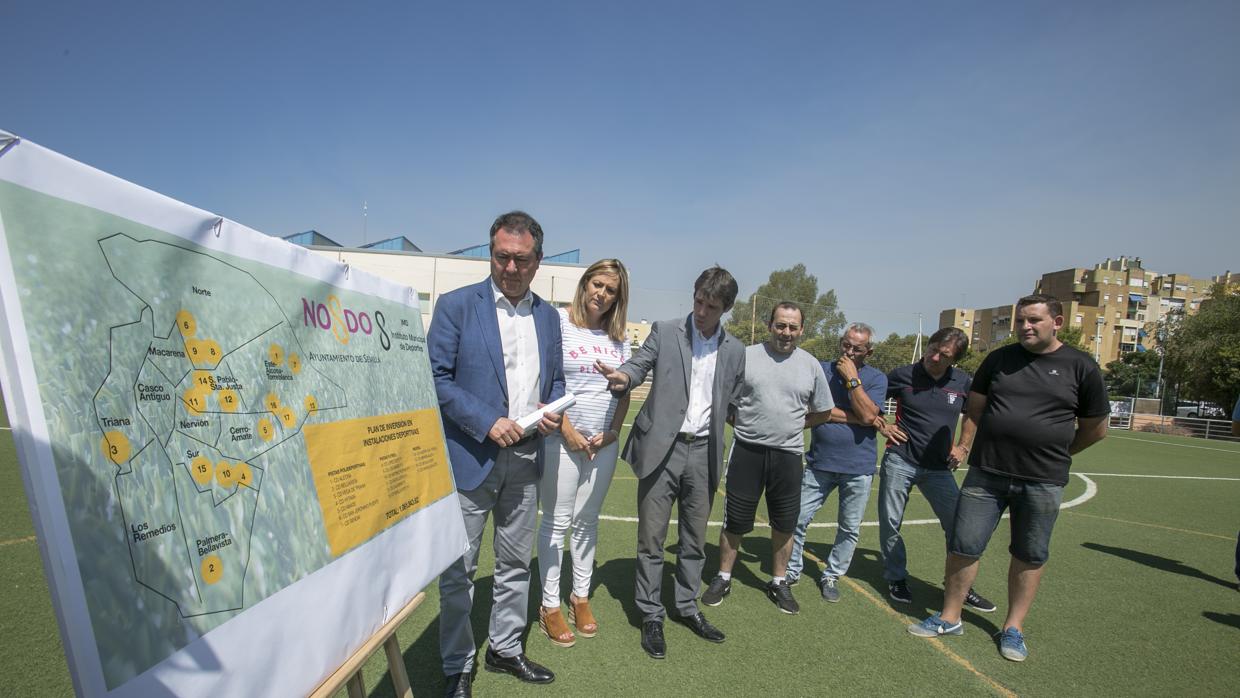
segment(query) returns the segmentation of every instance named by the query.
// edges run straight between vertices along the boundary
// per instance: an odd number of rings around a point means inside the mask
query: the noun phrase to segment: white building
[[[284,237],[289,241],[306,247],[314,253],[415,289],[418,294],[424,328],[428,328],[435,304],[442,294],[485,279],[490,275],[490,261],[487,243],[445,254],[426,254],[403,236],[369,244],[361,248],[344,248],[315,230]],[[569,305],[586,266],[578,263],[579,249],[555,255],[545,255],[531,286],[532,291],[556,307]]]

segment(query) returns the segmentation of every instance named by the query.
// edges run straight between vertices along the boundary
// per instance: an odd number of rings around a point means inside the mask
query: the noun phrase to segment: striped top
[[[613,368],[627,361],[632,353],[627,341],[616,341],[611,339],[604,330],[594,331],[574,325],[569,319],[567,309],[559,308],[563,345],[563,358],[566,392],[574,394],[576,402],[566,413],[574,428],[586,438],[607,430],[614,415],[618,400],[607,390],[607,381],[595,368],[595,361],[600,360]]]

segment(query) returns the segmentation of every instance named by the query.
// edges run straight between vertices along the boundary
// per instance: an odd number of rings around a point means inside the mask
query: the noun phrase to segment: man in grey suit
[[[694,284],[694,312],[686,318],[655,322],[647,339],[628,362],[614,369],[598,361],[596,368],[606,376],[613,391],[621,392],[640,385],[653,369],[654,373],[650,395],[637,415],[622,454],[638,477],[638,548],[636,579],[636,604],[643,617],[641,646],[653,659],[667,656],[663,627],[666,611],[660,599],[664,548],[673,503],[678,502],[678,545],[675,592],[675,615],[700,637],[716,643],[724,641],[724,634],[708,622],[695,603],[703,572],[706,525],[721,476],[724,441],[724,425],[730,403],[738,396],[743,382],[745,354],[743,343],[723,330],[720,319],[733,305],[738,287],[731,274],[718,266],[703,271]]]

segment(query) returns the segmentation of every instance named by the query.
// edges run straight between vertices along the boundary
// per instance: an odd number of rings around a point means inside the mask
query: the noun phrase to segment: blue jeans
[[[956,521],[948,548],[952,554],[973,559],[981,557],[1005,509],[1010,509],[1011,540],[1009,551],[1013,557],[1033,566],[1043,566],[1049,557],[1049,542],[1062,500],[1064,487],[1060,486],[989,473],[977,468],[970,468],[962,486],[956,514]]]
[[[951,538],[959,490],[952,472],[948,470],[925,468],[909,462],[888,448],[881,463],[878,509],[880,548],[884,564],[884,578],[889,581],[904,580],[907,576],[907,562],[906,549],[900,531],[911,490],[915,484],[929,502],[945,533],[945,544]]]
[[[807,530],[815,515],[833,489],[839,488],[838,528],[834,544],[831,550],[824,575],[838,577],[847,572],[859,538],[860,527],[872,484],[873,474],[859,475],[820,471],[807,467],[804,472],[802,482],[799,520],[795,532],[792,552],[787,571],[787,578],[795,579],[800,576],[803,566],[803,551]]]

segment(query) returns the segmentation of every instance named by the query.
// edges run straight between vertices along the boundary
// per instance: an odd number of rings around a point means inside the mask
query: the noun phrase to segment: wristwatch
[[[856,378],[852,378],[847,381],[847,387],[850,391],[857,388],[861,386],[861,381]]]

